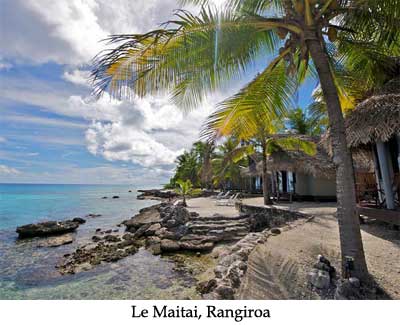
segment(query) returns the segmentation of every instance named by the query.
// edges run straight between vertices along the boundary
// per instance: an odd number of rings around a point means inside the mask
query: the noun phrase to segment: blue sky
[[[105,97],[95,102],[90,96],[90,88],[86,81],[90,59],[104,47],[100,40],[113,33],[140,33],[155,27],[170,17],[172,10],[179,7],[174,0],[153,0],[141,1],[119,0],[112,1],[100,0],[40,0],[2,0],[0,16],[0,182],[47,183],[128,183],[140,186],[161,184],[167,181],[173,170],[175,157],[197,139],[201,124],[217,102],[231,94],[264,66],[256,64],[241,81],[232,82],[227,89],[211,95],[199,109],[186,115],[170,104],[165,96],[149,97],[131,102],[118,101]],[[316,81],[308,81],[298,95],[298,106],[306,107],[310,100],[310,94],[316,85]]]

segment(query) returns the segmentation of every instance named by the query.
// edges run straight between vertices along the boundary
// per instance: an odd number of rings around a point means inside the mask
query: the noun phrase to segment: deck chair
[[[221,191],[223,192],[218,193],[218,195],[216,195],[212,196],[212,198],[217,200],[221,198],[221,197],[225,195],[225,192]]]
[[[231,191],[227,191],[226,193],[215,199],[215,201],[224,200],[228,199],[230,194],[231,194]]]
[[[236,201],[238,198],[240,194],[238,193],[235,194],[231,196],[231,197],[227,199],[223,199],[216,202],[216,205],[219,206],[234,206]]]

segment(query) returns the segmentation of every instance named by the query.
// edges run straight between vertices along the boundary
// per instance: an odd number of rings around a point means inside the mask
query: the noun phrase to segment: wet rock
[[[66,220],[68,221],[63,221],[59,222],[55,221],[51,221],[34,224],[30,224],[18,227],[17,227],[16,231],[20,238],[44,237],[53,235],[57,235],[72,232],[78,228],[80,224],[77,222],[70,220]]]
[[[119,199],[120,197],[116,195],[115,195],[111,198],[114,199]]]
[[[96,236],[92,236],[92,241],[94,242],[98,242],[102,240],[102,238],[101,237],[94,235]]]
[[[103,232],[106,234],[109,234],[113,231],[111,229],[109,229]]]
[[[151,224],[145,224],[143,225],[139,228],[138,228],[134,234],[135,239],[136,238],[139,238],[143,236],[148,229],[150,228]]]
[[[96,233],[101,232],[101,228],[97,228],[95,231]]]
[[[160,198],[165,199],[171,199],[176,197],[177,195],[177,193],[173,191],[154,189],[150,189],[152,190],[138,190],[139,193],[142,193],[137,196],[137,199]]]
[[[122,238],[124,240],[131,240],[131,241],[135,240],[135,236],[133,234],[127,233],[123,235]]]
[[[211,279],[211,280],[200,282],[197,284],[196,289],[200,294],[207,294],[209,293],[216,288],[217,284],[217,282],[215,279]]]
[[[167,239],[163,239],[162,241],[161,239],[161,251],[166,252],[175,252],[180,250],[180,246],[178,242],[171,240]]]
[[[134,232],[142,226],[146,224],[150,224],[159,223],[161,222],[161,219],[159,209],[161,205],[156,205],[151,207],[145,208],[140,210],[139,213],[130,219],[126,220],[121,223],[126,226],[126,230],[130,232]]]
[[[107,242],[120,242],[121,240],[122,239],[115,235],[108,235],[104,237],[104,240]]]
[[[85,219],[78,217],[76,217],[71,220],[74,222],[78,222],[76,223],[82,224],[86,223],[86,220]]]
[[[227,300],[233,300],[234,298],[234,292],[232,288],[228,286],[220,285],[222,286],[218,286],[215,290],[215,292],[219,295],[220,299]]]
[[[72,243],[74,239],[72,235],[70,234],[66,234],[60,236],[47,238],[47,239],[40,241],[37,246],[40,247],[56,247],[64,245],[71,244]]]
[[[101,198],[103,199],[107,199],[109,197],[105,196],[103,197]]]
[[[154,255],[160,255],[162,251],[161,246],[161,244],[159,243],[155,243],[148,246],[148,250]]]
[[[233,267],[229,269],[227,277],[230,281],[231,285],[231,287],[236,289],[239,288],[241,282],[239,270],[237,267]]]
[[[180,247],[182,250],[197,251],[209,251],[214,247],[214,243],[212,242],[200,243],[202,242],[196,242],[184,241],[186,242],[181,242],[179,243]]]
[[[214,269],[214,273],[217,279],[218,278],[222,278],[228,271],[227,267],[225,267],[221,265],[217,265]]]
[[[150,225],[150,227],[146,230],[144,234],[147,236],[151,236],[155,235],[156,231],[157,231],[162,228],[161,227],[160,223],[157,223]]]

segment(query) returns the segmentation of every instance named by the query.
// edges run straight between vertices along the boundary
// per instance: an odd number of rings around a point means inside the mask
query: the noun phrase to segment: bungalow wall
[[[296,173],[296,177],[295,192],[297,197],[304,199],[330,200],[334,200],[336,197],[336,185],[335,180],[325,179],[321,178],[317,178],[313,176],[300,173]]]

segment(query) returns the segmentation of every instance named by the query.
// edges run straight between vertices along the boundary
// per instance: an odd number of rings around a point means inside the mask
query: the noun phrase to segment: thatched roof
[[[270,169],[278,171],[283,170],[311,175],[315,177],[329,179],[335,178],[335,167],[332,160],[322,146],[317,146],[317,153],[312,156],[308,155],[301,151],[279,151],[274,153],[270,156],[269,167]]]
[[[346,120],[346,126],[347,138],[349,146],[354,148],[363,145],[376,142],[378,140],[385,142],[389,140],[394,134],[400,134],[400,77],[389,82],[379,91],[373,96],[360,103],[354,111],[350,114]]]
[[[309,174],[319,178],[331,179],[335,177],[335,167],[331,159],[325,150],[322,145],[318,145],[319,139],[318,137],[312,137],[298,136],[304,140],[306,139],[317,144],[317,152],[314,156],[310,156],[301,151],[286,151],[282,150],[274,153],[268,158],[268,167],[269,171],[280,171],[284,170],[299,173]],[[241,174],[248,177],[255,176],[260,176],[262,173],[262,162],[258,161],[256,169],[252,169],[246,168],[242,170]]]

